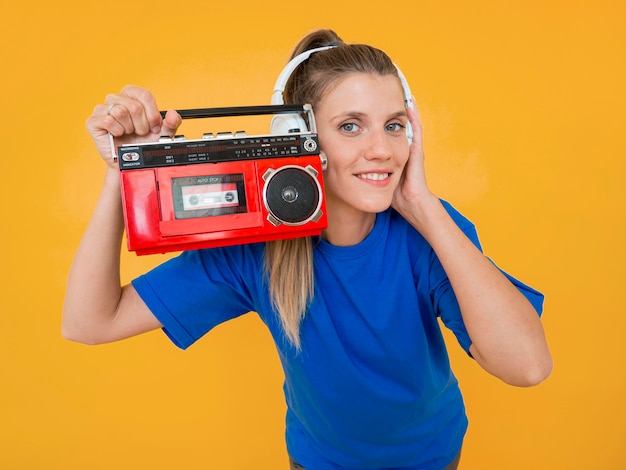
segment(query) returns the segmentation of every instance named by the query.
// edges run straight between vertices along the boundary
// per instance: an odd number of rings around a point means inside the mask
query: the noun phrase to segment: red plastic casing
[[[128,249],[140,255],[214,247],[318,235],[327,227],[327,217],[323,192],[322,163],[319,155],[210,163],[166,167],[134,169],[120,172],[121,188]],[[172,179],[180,177],[243,174],[247,212],[241,213],[194,218],[176,219],[172,188]],[[266,183],[263,177],[269,169],[277,170],[295,166],[312,169],[320,188],[319,211],[316,218],[301,224],[272,224],[268,218],[269,212],[263,199],[263,190]]]

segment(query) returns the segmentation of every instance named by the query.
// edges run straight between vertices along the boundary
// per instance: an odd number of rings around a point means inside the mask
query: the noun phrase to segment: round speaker
[[[321,193],[321,188],[315,176],[315,169],[308,170],[298,166],[284,166],[270,172],[266,178],[266,182],[263,192],[264,203],[270,215],[269,220],[275,225],[283,224],[288,225],[302,225],[312,220],[316,220],[320,217]]]

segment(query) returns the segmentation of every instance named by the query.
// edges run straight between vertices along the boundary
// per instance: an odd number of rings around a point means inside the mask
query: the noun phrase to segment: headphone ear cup
[[[406,133],[409,145],[411,145],[413,140],[413,130],[411,124],[407,122],[406,127]]]
[[[296,114],[277,114],[273,116],[270,126],[270,130],[271,134],[283,134],[307,132],[308,130],[306,123],[300,115]]]

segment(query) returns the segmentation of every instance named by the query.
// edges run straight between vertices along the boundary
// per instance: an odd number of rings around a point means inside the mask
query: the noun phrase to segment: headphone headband
[[[274,86],[274,91],[271,102],[272,105],[280,105],[284,104],[283,96],[282,96],[288,79],[293,72],[299,65],[310,57],[314,53],[330,49],[337,46],[332,45],[311,49],[300,54],[293,58],[285,67],[280,74]]]
[[[330,49],[336,47],[336,45],[329,45],[308,50],[298,55],[289,61],[278,77],[274,86],[274,92],[271,99],[271,105],[284,105],[283,94],[288,79],[297,67],[314,53]],[[272,122],[272,133],[280,133],[300,129],[306,129],[306,125],[302,119],[291,118],[287,119],[275,116]],[[395,63],[394,64],[403,90],[405,107],[412,107],[412,94],[404,75]],[[412,141],[413,131],[409,123],[407,124],[406,133],[410,144]]]

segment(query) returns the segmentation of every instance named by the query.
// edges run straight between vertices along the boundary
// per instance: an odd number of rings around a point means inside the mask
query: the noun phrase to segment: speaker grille
[[[267,209],[279,222],[290,225],[300,225],[305,223],[315,216],[318,210],[320,201],[320,188],[316,179],[303,168],[290,166],[277,169],[267,180],[264,190],[264,197]]]

